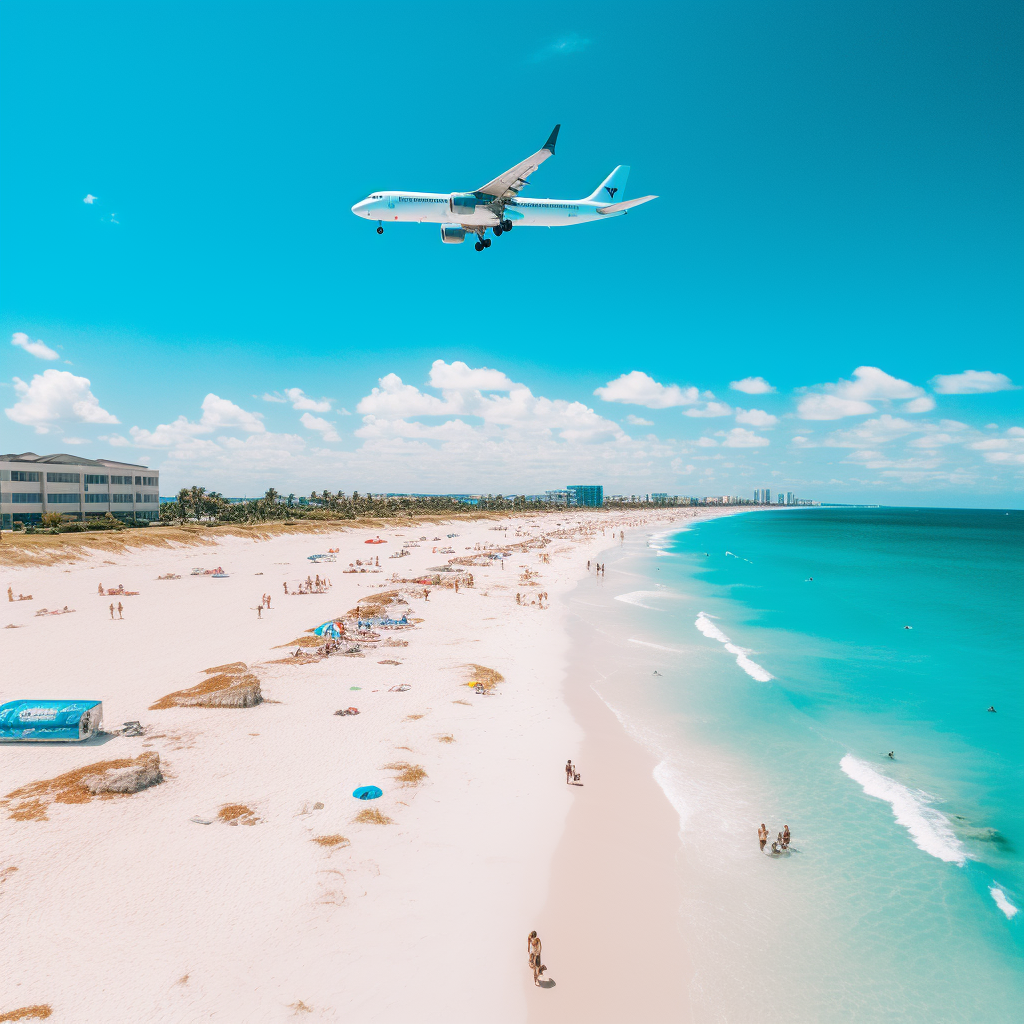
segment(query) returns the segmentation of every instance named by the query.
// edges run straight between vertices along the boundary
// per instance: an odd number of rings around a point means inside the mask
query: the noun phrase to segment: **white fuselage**
[[[451,195],[447,194],[400,191],[374,192],[351,208],[353,213],[370,221],[450,224],[478,230],[499,224],[498,214],[484,206],[478,206],[471,212],[454,212],[451,206]],[[606,219],[621,215],[622,211],[601,215],[599,209],[610,204],[591,200],[529,199],[516,198],[505,202],[503,216],[515,226],[565,226]]]

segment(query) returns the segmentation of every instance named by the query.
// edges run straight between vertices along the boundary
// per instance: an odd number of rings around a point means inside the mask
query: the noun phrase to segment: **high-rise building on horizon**
[[[592,507],[603,507],[603,485],[568,485],[566,489],[568,496],[568,502],[569,506]]]

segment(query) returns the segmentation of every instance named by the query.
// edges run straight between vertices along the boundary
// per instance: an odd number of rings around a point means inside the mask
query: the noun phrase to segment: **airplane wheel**
[[[500,225],[493,227],[493,233],[496,237],[500,237],[503,231],[502,227]]]
[[[502,225],[503,230],[506,232],[511,231],[513,226],[511,220],[505,220]]]
[[[491,239],[483,239],[482,242],[483,246],[486,248],[491,246]]]
[[[379,234],[383,234],[383,229],[382,227],[378,227],[375,231]]]
[[[475,243],[475,247],[476,251],[483,251],[484,247],[483,243],[479,241]]]

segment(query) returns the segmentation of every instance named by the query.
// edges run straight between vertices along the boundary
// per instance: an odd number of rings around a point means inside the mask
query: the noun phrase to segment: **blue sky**
[[[233,494],[282,489],[529,491],[594,480],[611,492],[742,493],[766,486],[832,501],[1020,506],[1024,481],[1022,329],[1022,7],[1018,2],[830,2],[520,3],[509,20],[469,3],[62,3],[6,1],[0,11],[0,109],[5,158],[0,167],[0,339],[4,450],[69,451],[159,466],[165,492],[193,482]],[[610,223],[514,232],[484,252],[440,244],[436,227],[397,225],[380,237],[348,208],[373,189],[473,189],[540,147],[554,123],[562,123],[557,155],[536,172],[526,196],[586,196],[618,162],[632,165],[627,196],[657,193],[661,199]]]

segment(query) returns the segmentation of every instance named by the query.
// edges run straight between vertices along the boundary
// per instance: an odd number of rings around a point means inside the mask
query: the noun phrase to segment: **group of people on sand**
[[[123,607],[120,601],[119,601],[116,608],[118,619],[123,619]],[[115,606],[112,602],[109,607],[111,619],[114,619]]]
[[[123,584],[119,584],[116,589],[112,588],[106,591],[101,583],[98,586],[98,596],[138,596],[138,592],[126,591]]]
[[[791,840],[791,834],[788,824],[784,826],[783,831],[778,833],[776,840],[771,843],[771,855],[777,855],[784,852],[788,852]],[[765,824],[761,823],[758,832],[758,837],[761,851],[763,852],[768,841],[769,833]]]
[[[524,606],[531,605],[536,605],[542,608],[544,607],[544,602],[549,599],[547,592],[542,592],[537,594],[535,600],[530,600],[528,595],[516,592],[516,604]]]
[[[283,585],[285,595],[294,596],[299,595],[318,594],[325,593],[332,585],[329,579],[320,577],[317,573],[315,578],[307,576],[305,581],[300,582],[298,590],[289,592],[287,581]]]
[[[9,586],[8,589],[8,598],[9,602],[31,600],[33,599],[32,595],[24,595],[20,593],[15,597],[13,592],[13,588]]]
[[[606,565],[603,563],[595,563],[596,573],[598,575],[604,575],[605,573]],[[587,563],[587,569],[589,573],[591,566],[591,562],[589,559]]]
[[[575,766],[569,758],[565,764],[566,784],[580,784],[580,775]]]
[[[271,596],[265,593],[262,596],[260,604],[256,607],[258,618],[262,619],[262,611],[265,609],[269,610],[271,607]]]

